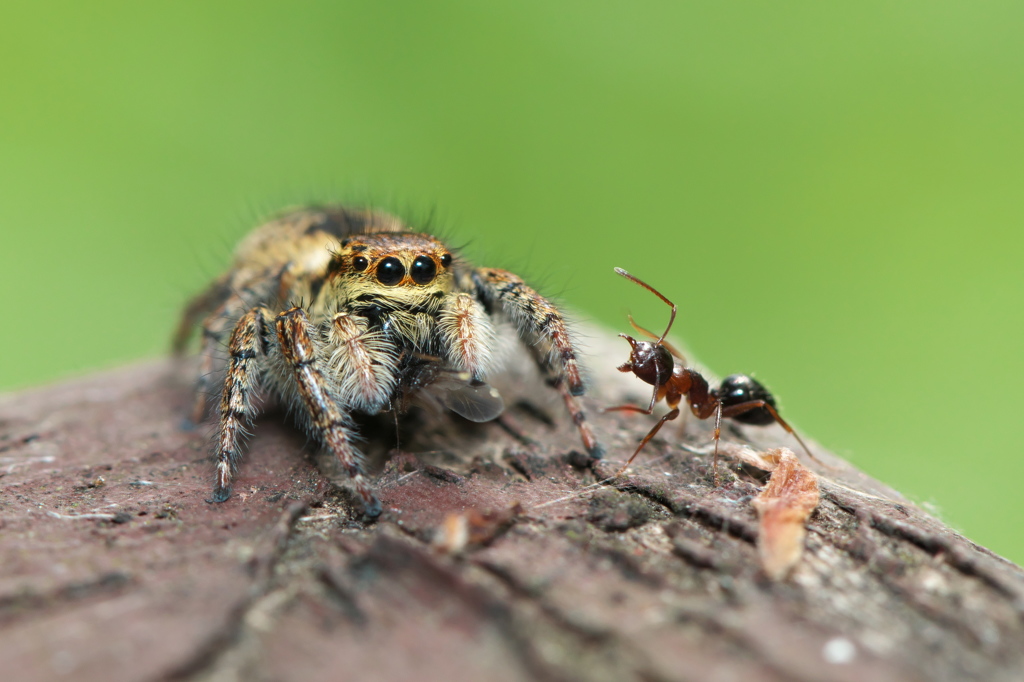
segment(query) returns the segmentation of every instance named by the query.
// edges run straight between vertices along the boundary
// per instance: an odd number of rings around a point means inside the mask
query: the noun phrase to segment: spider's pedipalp
[[[376,414],[388,404],[398,382],[396,353],[393,344],[388,343],[382,332],[369,329],[366,319],[343,312],[334,314],[327,331],[329,359],[328,370],[334,377],[339,385],[337,393],[346,396],[352,406],[369,414]]]
[[[443,300],[441,312],[438,317],[438,330],[441,345],[446,357],[457,369],[470,373],[473,379],[478,381],[485,377],[491,368],[496,340],[494,326],[480,303],[472,296],[464,292],[451,294]]]

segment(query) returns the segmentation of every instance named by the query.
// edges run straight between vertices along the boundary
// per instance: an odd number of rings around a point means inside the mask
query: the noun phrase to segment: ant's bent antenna
[[[677,306],[662,294],[647,283],[632,275],[624,269],[616,267],[614,271],[621,276],[639,285],[654,294],[672,308],[669,322],[665,330],[657,341],[656,345],[661,345],[669,332],[675,320],[677,313]]]

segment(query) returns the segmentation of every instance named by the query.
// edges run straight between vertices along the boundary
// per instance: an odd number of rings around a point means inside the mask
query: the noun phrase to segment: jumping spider
[[[231,477],[240,459],[239,436],[256,415],[254,399],[262,384],[298,415],[299,422],[332,451],[349,476],[368,516],[378,516],[382,508],[363,472],[352,415],[404,410],[410,399],[422,393],[441,393],[440,402],[475,422],[496,418],[504,407],[499,395],[483,382],[502,367],[496,349],[501,324],[510,321],[552,387],[560,392],[587,449],[595,457],[601,450],[575,397],[584,392],[575,349],[561,312],[510,271],[472,267],[435,237],[413,231],[395,216],[380,212],[334,206],[294,210],[256,229],[238,246],[232,267],[186,307],[174,344],[180,353],[197,323],[202,319],[202,357],[193,419],[198,422],[205,415],[206,397],[218,379],[222,380],[213,500],[221,503],[231,496]],[[227,366],[218,366],[217,356],[226,341]]]

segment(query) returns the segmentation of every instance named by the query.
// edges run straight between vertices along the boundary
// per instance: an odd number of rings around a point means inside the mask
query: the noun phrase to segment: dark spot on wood
[[[524,400],[517,400],[514,407],[522,411],[530,417],[550,427],[555,427],[555,420],[547,413],[530,401]]]
[[[595,460],[595,458],[588,454],[575,450],[571,450],[566,456],[566,462],[575,469],[582,471],[588,469]]]
[[[446,482],[456,484],[461,484],[466,480],[461,476],[450,470],[428,464],[424,464],[422,470],[431,477]]]
[[[503,454],[503,459],[506,464],[529,480],[542,478],[552,473],[551,468],[558,466],[557,461],[547,457],[543,457],[518,448],[510,448]]]
[[[650,505],[642,499],[632,495],[626,495],[619,493],[604,493],[594,497],[591,501],[588,516],[589,521],[603,530],[610,532],[619,532],[644,525],[651,517]]]

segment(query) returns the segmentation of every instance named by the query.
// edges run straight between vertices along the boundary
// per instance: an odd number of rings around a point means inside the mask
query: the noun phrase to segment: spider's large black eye
[[[369,263],[366,257],[361,256],[357,256],[352,260],[353,268],[358,272],[365,271]]]
[[[421,255],[416,257],[410,269],[410,274],[413,280],[418,284],[423,285],[427,284],[433,280],[436,274],[436,264],[429,256]]]
[[[377,279],[382,284],[389,286],[395,285],[402,280],[405,274],[405,268],[399,259],[392,257],[387,257],[378,264],[376,271]]]

